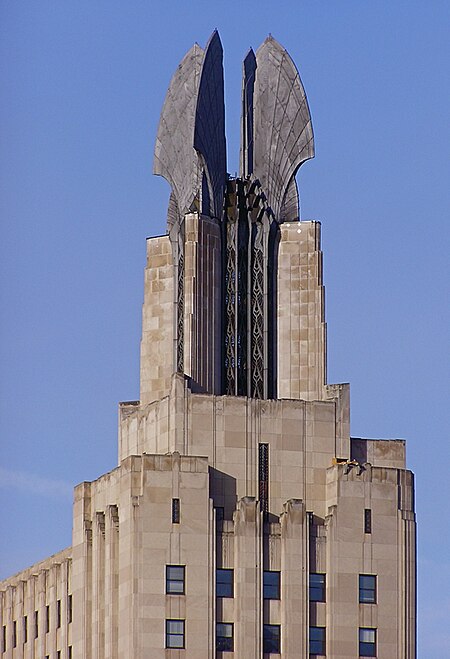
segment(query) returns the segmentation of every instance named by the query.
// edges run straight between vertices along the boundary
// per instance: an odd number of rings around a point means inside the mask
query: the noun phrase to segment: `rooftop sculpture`
[[[314,156],[313,130],[306,96],[297,70],[287,51],[270,35],[254,54],[251,48],[244,59],[242,93],[240,175],[236,179],[227,175],[223,67],[223,51],[218,32],[214,31],[205,49],[195,44],[183,58],[169,85],[158,127],[154,159],[154,173],[165,177],[171,187],[168,215],[168,233],[171,241],[177,286],[175,305],[177,309],[176,368],[177,372],[191,374],[192,370],[185,362],[185,217],[192,212],[216,222],[220,243],[220,265],[204,261],[204,269],[221,269],[220,295],[209,308],[213,324],[222,328],[213,352],[200,370],[209,371],[208,360],[220,364],[220,383],[212,391],[261,398],[274,396],[276,383],[276,275],[280,223],[299,220],[299,200],[295,176],[302,163]],[[208,392],[209,387],[198,377],[199,386]]]
[[[223,70],[223,50],[218,32],[214,31],[204,51],[197,43],[192,47],[181,62],[170,83],[161,115],[157,135],[154,160],[154,173],[165,177],[172,189],[169,219],[169,226],[191,209],[199,211],[223,221],[224,197],[227,178]],[[255,53],[250,49],[244,61],[243,72],[241,129],[240,177],[257,183],[264,197],[267,211],[272,218],[279,222],[298,219],[298,197],[295,175],[302,163],[314,156],[314,142],[311,120],[306,95],[298,72],[288,52],[270,35]]]

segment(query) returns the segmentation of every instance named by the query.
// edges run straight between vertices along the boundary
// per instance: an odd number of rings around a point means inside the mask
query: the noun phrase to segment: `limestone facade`
[[[225,183],[220,174],[225,139],[213,133],[223,127],[222,116],[208,128],[204,114],[206,99],[222,81],[220,40],[215,32],[205,51],[194,46],[180,66],[169,89],[158,134],[155,169],[172,183],[167,235],[147,240],[140,374],[140,400],[119,404],[118,467],[94,481],[78,484],[74,494],[72,547],[0,583],[0,655],[2,659],[210,659],[214,657],[305,659],[312,656],[345,659],[369,656],[385,659],[416,659],[416,554],[413,474],[406,467],[404,441],[351,438],[349,384],[328,384],[320,222],[299,222],[295,170],[313,154],[312,130],[306,99],[297,71],[286,53],[271,37],[245,64],[246,141],[241,153],[244,177]],[[256,75],[257,98],[265,96],[263,81],[287,107],[275,120],[289,150],[265,160],[260,141],[254,163],[250,88]],[[177,125],[186,139],[194,134],[195,149],[186,143],[177,151]],[[268,105],[254,111],[262,132]],[[279,178],[275,163],[283,164],[286,180]],[[224,217],[216,216],[223,198]],[[186,163],[172,162],[177,153]],[[283,91],[281,79],[291,81]]]

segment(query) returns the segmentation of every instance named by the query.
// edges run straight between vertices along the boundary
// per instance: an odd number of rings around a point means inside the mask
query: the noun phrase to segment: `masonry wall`
[[[57,659],[73,659],[72,632],[74,614],[71,581],[72,570],[71,547],[39,563],[0,583],[0,651],[3,659],[43,659],[50,657]]]

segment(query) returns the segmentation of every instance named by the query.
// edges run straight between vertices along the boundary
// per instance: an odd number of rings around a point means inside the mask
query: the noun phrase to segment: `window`
[[[263,576],[263,599],[280,599],[280,571],[264,571]]]
[[[6,652],[7,648],[7,640],[6,629],[6,625],[3,625],[2,630],[2,651],[3,653]]]
[[[221,652],[233,652],[234,648],[233,633],[233,623],[216,623],[216,651]]]
[[[59,649],[57,652],[57,659],[61,659],[61,652]]]
[[[48,604],[46,607],[46,625],[45,630],[47,634],[50,630],[50,607]]]
[[[223,521],[224,517],[224,507],[215,507],[216,515],[216,522]]]
[[[276,654],[280,653],[280,625],[263,624],[263,652],[269,654]]]
[[[68,595],[67,606],[67,617],[68,623],[72,623],[73,616],[72,603],[72,594],[70,594]]]
[[[326,653],[326,631],[325,627],[321,627],[311,626],[309,629],[309,655],[320,655],[324,656]]]
[[[232,569],[216,569],[216,597],[233,597],[233,577],[234,577]]]
[[[166,565],[166,593],[171,594],[184,595],[185,591],[185,566]]]
[[[172,501],[172,523],[180,524],[180,502],[179,498],[173,498]]]
[[[39,614],[37,610],[34,613],[34,634],[35,638],[37,638],[39,633]]]
[[[326,598],[325,596],[326,590],[326,575],[322,573],[310,573],[309,578],[309,600],[312,602],[325,602]]]
[[[166,648],[174,648],[183,649],[184,647],[185,621],[176,619],[167,619],[166,622]]]
[[[359,657],[376,657],[376,629],[370,628],[359,628]]]
[[[23,642],[26,643],[27,643],[28,639],[28,625],[27,616],[24,616],[23,619]]]
[[[61,600],[57,600],[57,628],[60,628],[61,626]]]
[[[372,533],[372,520],[371,509],[365,509],[364,512],[364,532],[368,534]]]
[[[376,575],[369,575],[359,574],[359,603],[367,603],[376,604]]]
[[[68,659],[72,659],[72,646],[69,646],[68,649]]]
[[[13,628],[12,643],[12,647],[15,648],[17,644],[17,622],[15,621],[13,621]]]

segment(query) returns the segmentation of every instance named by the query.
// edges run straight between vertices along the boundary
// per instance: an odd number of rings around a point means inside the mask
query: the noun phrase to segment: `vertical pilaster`
[[[290,659],[308,656],[308,635],[309,617],[307,584],[308,574],[308,521],[304,502],[299,499],[292,499],[284,504],[284,510],[280,517],[281,527],[281,599],[284,604],[282,608],[282,649],[283,657]]]
[[[107,508],[105,516],[105,656],[111,659],[118,659],[118,582],[119,576],[118,572],[119,530],[119,519],[117,506],[112,505]]]
[[[244,656],[248,659],[257,659],[262,656],[262,586],[261,582],[262,564],[262,521],[258,502],[252,497],[244,497],[238,502],[237,509],[234,515],[235,537],[235,633],[236,644],[235,649],[236,656]]]

